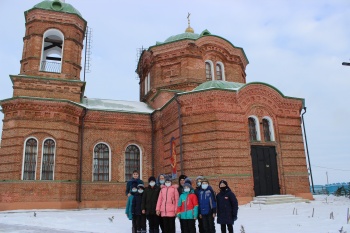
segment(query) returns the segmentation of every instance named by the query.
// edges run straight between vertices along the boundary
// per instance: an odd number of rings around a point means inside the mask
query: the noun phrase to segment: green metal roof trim
[[[216,88],[217,89],[224,89],[237,90],[241,88],[241,87],[245,85],[246,84],[240,83],[232,82],[217,80],[213,80],[215,81],[208,81],[204,83],[203,83],[195,88],[194,91],[198,91],[203,90]]]
[[[208,36],[213,36],[222,39],[226,41],[233,47],[241,50],[248,64],[249,64],[249,61],[243,49],[244,48],[234,46],[231,42],[224,38],[210,33],[206,28],[201,34],[199,34],[187,32],[172,36],[168,38],[163,42],[156,42],[156,45],[152,46],[149,47],[148,51],[152,48],[158,46],[183,40],[197,40],[203,37]]]
[[[62,102],[69,103],[75,105],[79,107],[86,108],[89,110],[97,111],[112,112],[117,112],[137,114],[151,114],[154,110],[146,104],[142,102],[130,101],[107,100],[97,99],[90,99],[84,98],[82,103],[79,103],[68,100],[62,99],[45,98],[33,97],[24,96],[15,97],[6,99],[0,101],[0,106],[5,102],[18,99],[26,99],[43,101]]]
[[[42,9],[46,10],[62,12],[72,14],[74,14],[82,18],[82,16],[80,12],[75,8],[71,5],[67,3],[62,2],[58,0],[51,1],[49,0],[45,0],[37,4],[32,8],[29,10],[28,11],[32,10],[33,9]]]

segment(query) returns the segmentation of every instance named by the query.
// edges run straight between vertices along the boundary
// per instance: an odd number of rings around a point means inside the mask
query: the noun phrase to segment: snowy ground
[[[343,226],[343,232],[350,233],[350,223],[347,223],[347,212],[350,207],[350,199],[343,197],[317,195],[314,202],[306,203],[295,203],[271,205],[246,204],[239,207],[238,219],[234,226],[235,233],[240,233],[242,225],[247,233],[339,233]],[[128,221],[124,213],[125,209],[85,209],[83,210],[39,210],[7,211],[0,212],[0,232],[23,233],[45,232],[54,233],[80,232],[131,233],[131,221]],[[113,223],[107,218],[114,216]],[[219,225],[216,225],[217,232],[220,232]],[[333,211],[334,219],[330,219],[330,216]],[[180,232],[177,219],[177,232]],[[311,216],[314,208],[314,217]],[[36,217],[34,217],[34,211],[36,212]]]

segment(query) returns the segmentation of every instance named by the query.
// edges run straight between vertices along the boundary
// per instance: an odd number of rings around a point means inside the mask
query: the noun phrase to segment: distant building
[[[229,41],[206,30],[197,35],[189,25],[185,32],[171,37],[143,51],[138,62],[137,72],[140,78],[140,102],[84,98],[85,83],[80,79],[82,50],[87,23],[79,11],[68,3],[45,0],[25,12],[26,31],[19,75],[10,75],[13,86],[13,96],[0,102],[4,114],[2,140],[0,152],[0,209],[104,207],[121,207],[125,205],[125,182],[129,180],[134,169],[139,170],[144,181],[150,176],[162,173],[172,174],[174,178],[182,173],[194,178],[200,175],[207,176],[215,190],[220,179],[226,179],[242,204],[249,202],[256,195],[291,194],[311,199],[301,125],[300,113],[305,104],[303,99],[285,96],[273,86],[260,82],[246,83],[246,68],[248,61],[243,49],[235,46]],[[118,76],[114,69],[110,75]]]

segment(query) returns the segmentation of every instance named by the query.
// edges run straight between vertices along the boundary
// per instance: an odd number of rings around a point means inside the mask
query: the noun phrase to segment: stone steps
[[[268,205],[275,204],[288,203],[303,202],[307,202],[309,201],[300,197],[297,197],[293,195],[269,195],[267,196],[258,196],[253,198],[252,204],[261,204]]]

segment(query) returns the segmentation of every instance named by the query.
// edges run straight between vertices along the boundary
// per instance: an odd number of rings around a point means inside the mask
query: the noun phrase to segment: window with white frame
[[[56,148],[55,141],[51,139],[46,139],[43,144],[42,166],[41,171],[41,180],[53,180],[54,178],[55,155],[55,150]]]
[[[141,173],[142,175],[141,166],[141,153],[139,147],[135,145],[130,145],[126,148],[125,153],[125,180],[129,180],[132,176],[134,170],[136,170],[140,172],[140,180],[141,178]]]
[[[30,138],[26,140],[25,145],[24,151],[23,166],[22,179],[25,180],[35,180],[35,176],[37,160],[38,147],[38,143],[36,139],[34,138]]]
[[[250,141],[259,141],[261,140],[260,136],[260,132],[259,121],[257,117],[255,116],[249,116],[248,120],[249,132]]]
[[[50,29],[45,32],[43,36],[42,53],[40,68],[40,71],[50,72],[57,73],[61,73],[61,69],[63,53],[64,36],[62,32],[56,29]]]
[[[100,143],[95,146],[94,150],[93,161],[93,181],[109,181],[110,173],[110,151],[109,146],[103,143]]]
[[[150,74],[149,72],[144,81],[144,85],[145,95],[150,91]]]
[[[264,117],[262,121],[263,127],[264,136],[264,140],[268,142],[271,141],[275,141],[274,133],[274,129],[272,119],[269,117]]]
[[[213,62],[210,60],[206,60],[205,62],[206,76],[206,80],[208,81],[212,81],[213,79]]]
[[[216,80],[225,80],[224,64],[221,62],[217,62],[216,65]]]

